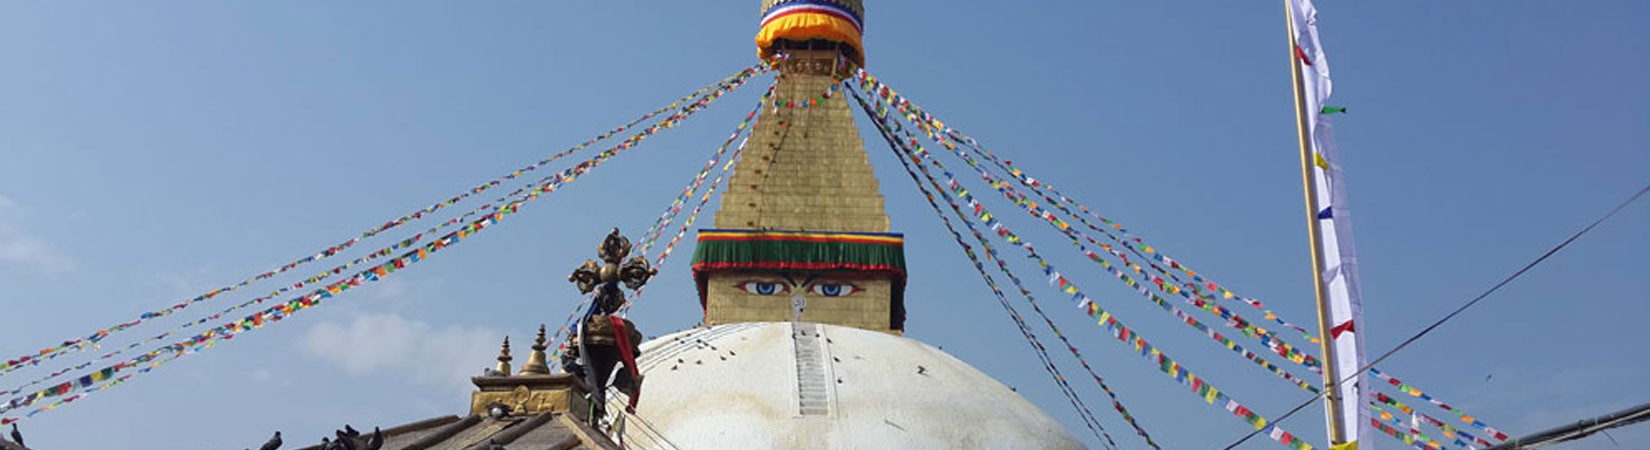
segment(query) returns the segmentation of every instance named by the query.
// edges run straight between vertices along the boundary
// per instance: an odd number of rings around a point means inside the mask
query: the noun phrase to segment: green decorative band
[[[902,236],[898,234],[876,233],[826,233],[755,230],[700,230],[692,266],[695,272],[748,269],[767,270],[845,271],[864,272],[893,272],[903,278],[905,267]]]
[[[892,233],[810,232],[762,230],[723,230],[707,229],[699,231],[692,267],[702,307],[706,299],[708,275],[715,272],[748,270],[829,272],[885,275],[892,277],[890,328],[902,331],[905,317],[903,298],[906,276],[902,234]]]

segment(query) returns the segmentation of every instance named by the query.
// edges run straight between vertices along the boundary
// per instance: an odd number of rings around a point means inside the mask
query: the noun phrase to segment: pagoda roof
[[[542,414],[495,417],[475,415],[460,417],[451,415],[418,421],[383,429],[384,444],[381,450],[445,450],[486,449],[494,442],[511,450],[583,449],[618,450],[618,446],[601,433],[568,415],[557,412],[547,412]],[[370,432],[359,436],[356,448],[363,448]],[[320,444],[297,448],[300,450],[324,450]],[[0,449],[11,450],[1,444]]]

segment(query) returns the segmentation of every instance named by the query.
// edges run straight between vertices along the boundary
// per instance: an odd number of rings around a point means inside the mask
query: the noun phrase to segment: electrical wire
[[[1387,359],[1477,304],[1505,286],[1515,280],[1611,218],[1650,192],[1650,182],[1605,214],[1551,248],[1521,268],[1492,286],[1484,292],[1466,302],[1441,318],[1419,331],[1396,346],[1370,361],[1339,382],[1344,383],[1351,381],[1377,364]],[[1281,422],[1324,396],[1331,391],[1326,390],[1297,405],[1273,420],[1274,424]],[[1222,450],[1231,450],[1257,434],[1259,430],[1249,433],[1226,446]]]

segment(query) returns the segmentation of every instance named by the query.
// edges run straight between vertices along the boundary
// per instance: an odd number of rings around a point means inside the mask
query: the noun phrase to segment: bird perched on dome
[[[260,450],[276,450],[280,448],[283,443],[280,431],[276,431],[270,439],[260,446]]]
[[[367,442],[365,450],[380,450],[383,445],[383,437],[381,431],[378,427],[375,427],[373,432]]]

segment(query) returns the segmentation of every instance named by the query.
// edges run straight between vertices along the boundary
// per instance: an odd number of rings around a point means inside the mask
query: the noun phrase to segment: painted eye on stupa
[[[846,283],[818,283],[811,286],[809,290],[814,294],[826,297],[837,297],[848,296],[863,291],[864,289],[852,284]]]
[[[759,295],[778,295],[790,292],[790,285],[779,282],[751,280],[740,283],[734,286],[749,293]]]

